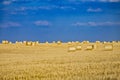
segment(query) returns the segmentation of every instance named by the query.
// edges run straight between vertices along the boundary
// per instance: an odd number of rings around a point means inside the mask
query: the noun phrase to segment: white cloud
[[[120,0],[67,0],[70,2],[120,2]]]
[[[51,24],[51,23],[47,21],[43,21],[39,20],[40,21],[36,21],[33,23],[37,26],[50,26]]]
[[[11,1],[3,1],[3,2],[4,5],[8,5],[12,3]]]
[[[108,21],[104,22],[77,22],[71,25],[76,26],[120,26],[120,22],[111,22]]]
[[[120,2],[120,0],[98,0],[101,2]]]
[[[68,6],[59,6],[56,8],[64,10],[68,9],[75,10],[76,8]]]
[[[4,28],[11,27],[20,27],[22,25],[16,22],[5,22],[7,23],[0,24],[0,28]]]
[[[88,7],[87,12],[102,12],[102,9],[100,8],[92,9],[94,8],[89,8]]]
[[[75,8],[74,7],[66,6],[61,6],[52,5],[48,6],[31,6],[27,7],[23,6],[18,8],[15,8],[16,11],[20,11],[33,10],[47,10],[56,9],[67,10],[68,9],[75,10]]]
[[[38,9],[40,9],[49,10],[53,8],[49,6],[48,6],[39,6]]]

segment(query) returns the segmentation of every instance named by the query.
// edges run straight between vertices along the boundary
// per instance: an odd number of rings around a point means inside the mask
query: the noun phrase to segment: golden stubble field
[[[57,45],[47,44],[43,44],[35,46],[26,46],[19,44],[0,44],[0,80],[120,80],[120,49],[110,51],[92,50],[84,51],[86,50],[80,50],[73,52],[68,52],[68,45],[66,44]]]

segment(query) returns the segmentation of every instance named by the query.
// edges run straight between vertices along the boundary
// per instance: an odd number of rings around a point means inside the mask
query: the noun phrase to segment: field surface
[[[42,44],[38,46],[27,46],[11,44],[0,44],[0,80],[120,80],[120,50],[104,51],[85,51],[81,50],[73,52],[68,52],[68,46],[65,44],[60,45],[58,46],[54,45]]]

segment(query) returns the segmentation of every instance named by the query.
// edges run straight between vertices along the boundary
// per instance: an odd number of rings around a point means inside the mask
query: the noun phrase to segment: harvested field
[[[66,43],[58,45],[54,43],[53,44],[47,43],[49,44],[41,44],[34,46],[28,46],[16,44],[0,44],[0,80],[120,80],[120,49],[112,50],[108,51],[102,50],[77,50],[74,52],[68,52],[68,44]]]

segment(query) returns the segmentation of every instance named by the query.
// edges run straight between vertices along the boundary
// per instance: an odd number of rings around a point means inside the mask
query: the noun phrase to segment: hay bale
[[[15,44],[22,44],[22,42],[16,41]]]
[[[106,45],[105,44],[104,49],[110,51],[108,50],[113,50],[113,45]]]
[[[104,41],[103,44],[106,44],[108,42]]]
[[[6,41],[4,40],[3,39],[2,44],[6,44]]]
[[[36,42],[32,42],[32,46],[35,46],[36,44]]]
[[[23,45],[24,43],[26,46],[27,42],[28,41],[23,41]]]
[[[77,41],[74,43],[78,44],[81,42]]]
[[[4,40],[3,39],[2,44],[8,44],[9,42],[10,41]]]
[[[62,42],[61,41],[57,41],[57,43],[59,46]]]
[[[95,43],[93,46],[94,49],[97,49],[97,45]]]
[[[12,44],[12,42],[9,42],[9,44]]]
[[[46,40],[45,44],[49,44],[48,40],[47,42]]]
[[[34,46],[38,44],[38,43],[30,41],[29,42],[25,41],[24,44],[26,44],[28,46]]]
[[[118,43],[116,41],[112,41],[113,44]]]
[[[18,44],[18,41],[16,41],[15,44]]]
[[[71,45],[73,43],[71,42],[67,42],[68,45]]]
[[[92,45],[90,45],[86,47],[86,50],[93,50],[94,48],[94,46]]]
[[[97,44],[98,44],[101,42],[99,41],[94,42]]]
[[[88,42],[90,41],[84,41],[81,43],[86,44],[90,43]]]
[[[34,41],[35,45],[37,45],[39,44],[39,41],[36,41],[35,43]]]
[[[6,44],[9,44],[9,41],[6,40]]]
[[[36,41],[37,44],[39,44],[39,41]]]
[[[30,41],[31,42],[26,42],[26,46],[32,46],[32,42]]]
[[[76,47],[76,50],[81,50],[82,48],[80,45]]]
[[[32,42],[32,46],[39,45],[39,41],[34,41],[36,42]]]
[[[22,44],[22,40],[21,42],[18,43]]]
[[[73,41],[70,43],[74,44],[76,42]]]
[[[76,50],[76,48],[74,47],[69,47],[68,50],[68,52],[75,52]]]

